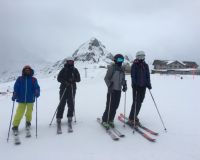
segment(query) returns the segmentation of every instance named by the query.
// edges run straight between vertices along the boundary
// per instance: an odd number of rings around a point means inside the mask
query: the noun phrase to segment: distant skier
[[[146,88],[151,89],[152,89],[150,78],[149,66],[148,65],[145,61],[145,52],[143,51],[138,51],[136,54],[136,58],[133,63],[131,67],[131,74],[132,84],[133,98],[133,102],[129,117],[129,123],[133,125],[137,125],[139,122],[138,115],[141,108],[142,103],[144,99],[146,91]]]
[[[58,134],[62,133],[61,128],[61,120],[63,117],[63,115],[66,103],[67,101],[68,109],[67,117],[68,119],[68,124],[71,129],[72,116],[73,118],[74,112],[75,99],[76,89],[76,82],[80,82],[80,75],[78,69],[74,67],[74,60],[72,57],[68,57],[70,58],[67,58],[66,63],[64,66],[64,67],[59,73],[57,79],[61,84],[60,85],[60,102],[58,108],[56,117],[57,119]]]
[[[16,81],[14,85],[14,90],[13,94],[12,99],[14,102],[16,100],[18,103],[18,108],[17,108],[15,116],[14,115],[13,125],[12,129],[14,133],[18,133],[18,127],[23,116],[26,110],[26,115],[25,113],[26,119],[26,129],[28,130],[30,129],[32,117],[33,105],[35,101],[35,96],[37,99],[40,95],[40,88],[38,84],[37,80],[34,76],[33,78],[34,72],[34,71],[30,66],[26,65],[23,69],[22,72],[22,76],[19,76]]]
[[[121,96],[121,90],[124,92],[126,92],[127,88],[126,80],[125,79],[125,75],[124,71],[122,67],[122,63],[124,62],[124,57],[120,54],[118,54],[114,56],[114,64],[109,67],[107,71],[106,75],[104,79],[106,84],[108,88],[107,97],[106,108],[103,114],[102,119],[102,124],[107,130],[110,126],[113,127],[114,127],[114,119],[116,112],[117,109],[119,105]]]

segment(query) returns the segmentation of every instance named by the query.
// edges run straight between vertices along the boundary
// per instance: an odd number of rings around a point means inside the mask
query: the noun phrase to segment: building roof
[[[153,65],[168,65],[172,63],[177,62],[183,65],[187,66],[191,66],[198,67],[197,63],[192,61],[185,61],[171,60],[154,60]]]
[[[188,61],[183,61],[184,64],[191,66],[198,66],[196,62]]]
[[[153,65],[167,65],[167,64],[166,60],[154,60]]]

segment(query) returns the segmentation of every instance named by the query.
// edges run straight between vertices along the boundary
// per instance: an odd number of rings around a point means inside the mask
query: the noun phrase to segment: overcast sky
[[[146,59],[151,60],[160,58],[165,59],[194,60],[200,63],[200,0],[0,0],[0,64],[7,63],[11,61],[26,59],[30,61],[33,59],[42,58],[47,60],[56,61],[70,55],[83,43],[92,37],[96,37],[106,46],[107,50],[113,53],[132,54],[134,57],[137,50],[144,50],[146,53]]]

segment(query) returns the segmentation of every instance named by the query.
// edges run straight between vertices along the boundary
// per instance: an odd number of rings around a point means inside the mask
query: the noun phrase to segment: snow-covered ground
[[[76,97],[76,114],[77,122],[74,126],[74,133],[67,133],[67,126],[66,111],[65,113],[62,126],[63,130],[63,135],[56,135],[55,119],[51,127],[48,126],[59,102],[58,94],[59,90],[59,84],[54,77],[42,78],[38,78],[41,89],[41,96],[38,100],[38,139],[35,138],[35,109],[33,113],[32,130],[32,137],[29,139],[25,138],[24,125],[24,118],[20,126],[21,131],[20,136],[22,144],[18,146],[13,145],[13,138],[11,134],[9,144],[6,141],[12,106],[11,95],[0,96],[0,156],[2,160],[42,160],[46,159],[51,160],[59,159],[80,160],[120,160],[124,159],[135,160],[200,160],[200,130],[199,126],[200,116],[199,98],[200,92],[200,77],[184,76],[182,80],[177,76],[151,75],[152,87],[152,93],[157,103],[160,112],[167,128],[167,134],[164,130],[153,102],[148,90],[139,117],[141,122],[146,126],[153,130],[160,132],[156,143],[149,142],[136,132],[134,135],[129,127],[124,128],[122,124],[116,119],[115,122],[117,128],[127,136],[118,141],[114,141],[106,134],[104,129],[100,127],[96,120],[97,117],[101,117],[105,108],[106,94],[106,87],[103,79],[106,71],[105,69],[88,69],[88,78],[84,77],[84,70],[81,69],[82,80],[78,85]],[[128,85],[126,114],[129,113],[132,101],[132,94],[131,89],[130,76],[127,74]],[[124,111],[124,93],[122,93],[121,102],[117,114]],[[9,86],[13,86],[14,81],[8,83],[0,84],[0,89],[5,89]],[[17,104],[14,105],[16,110]]]

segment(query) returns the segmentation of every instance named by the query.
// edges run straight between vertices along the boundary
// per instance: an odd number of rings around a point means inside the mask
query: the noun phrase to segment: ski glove
[[[12,99],[12,101],[15,101],[17,97],[15,92],[13,92]]]
[[[39,96],[39,91],[37,89],[35,92],[35,97],[38,98]]]
[[[127,91],[127,85],[123,85],[122,91],[125,92]]]
[[[150,90],[153,88],[151,87],[153,86],[149,85],[146,87]]]
[[[132,88],[135,89],[139,88],[138,87],[136,84],[132,84]]]

